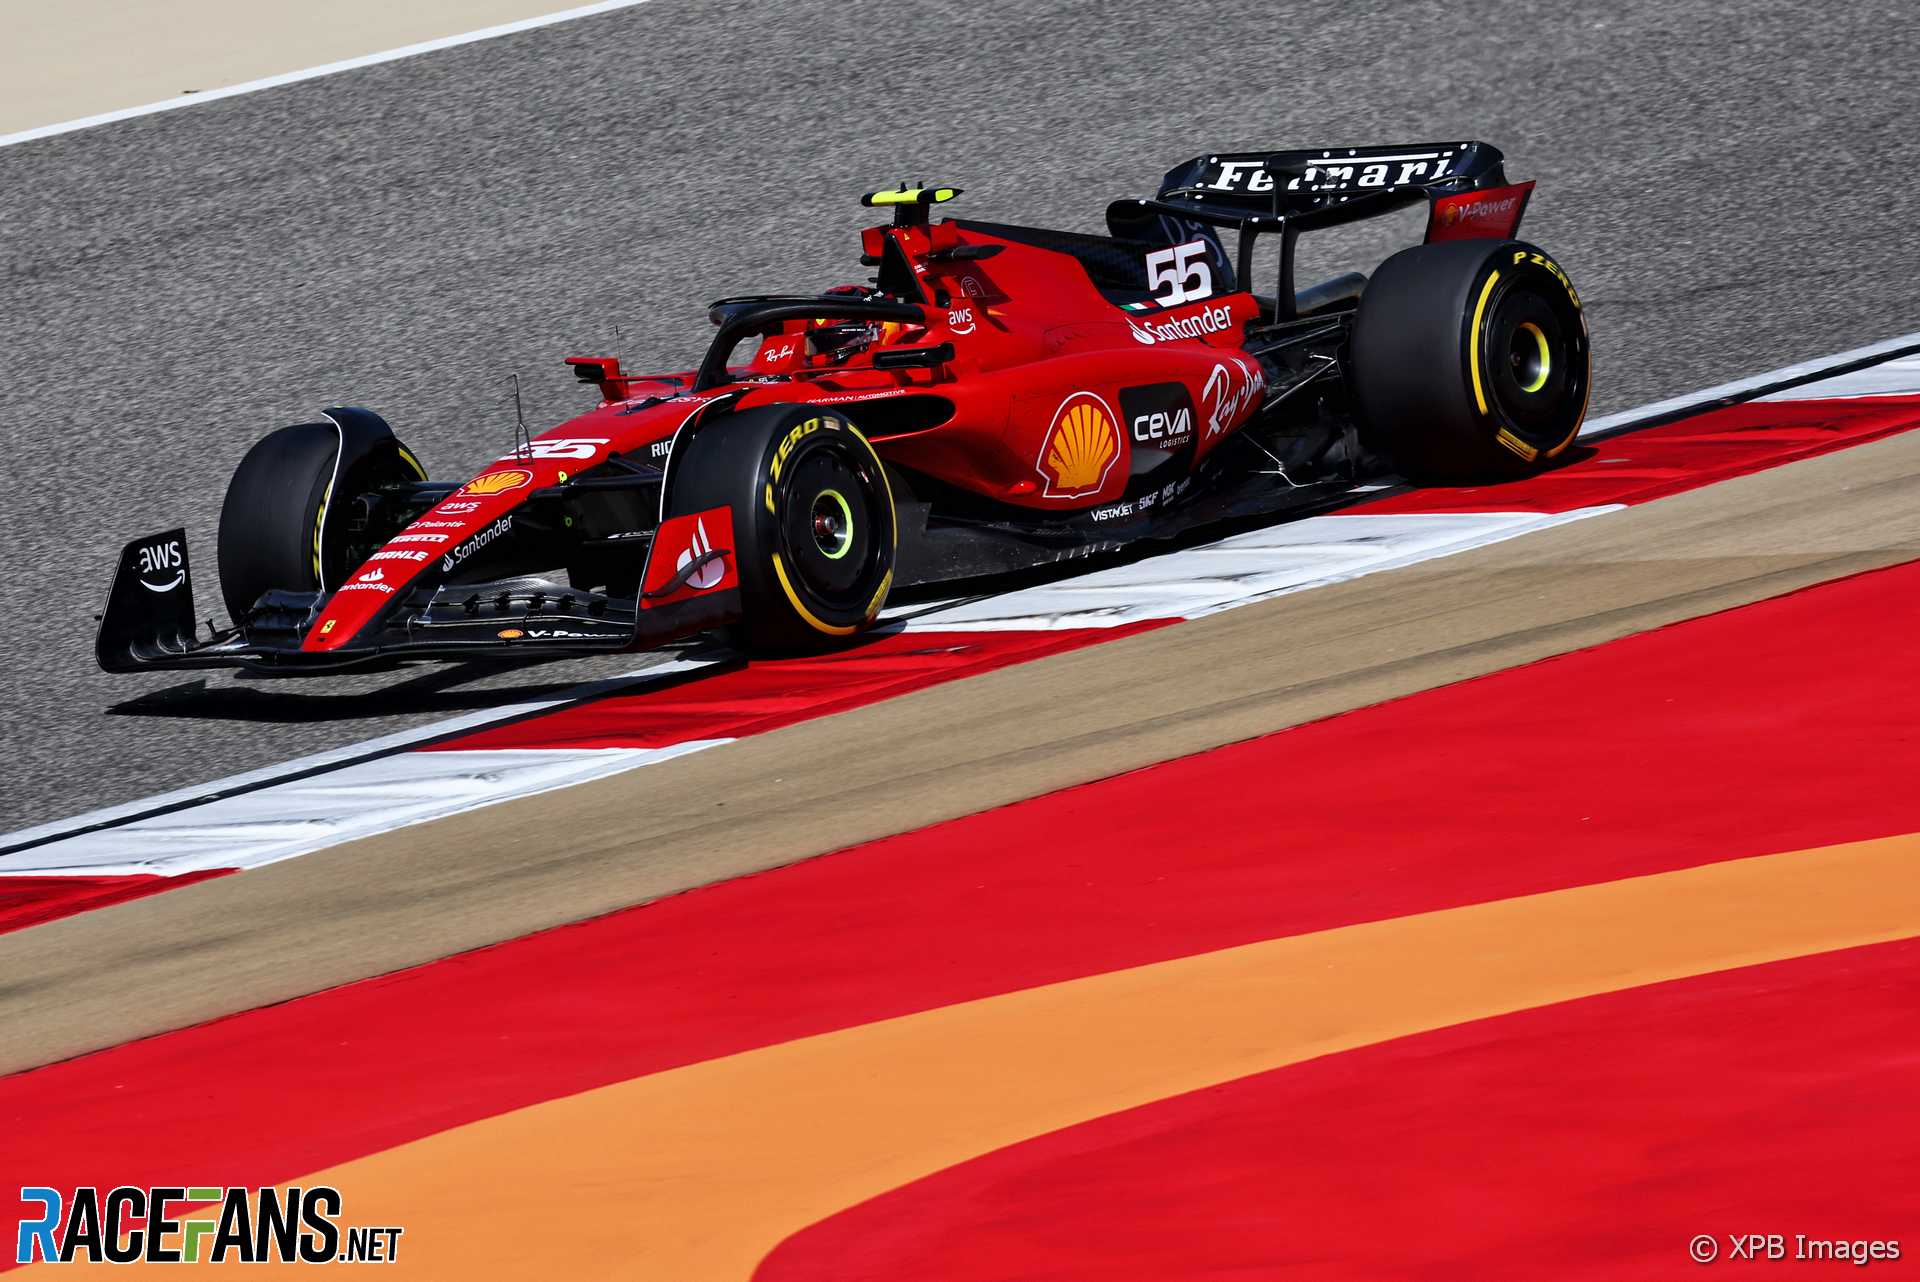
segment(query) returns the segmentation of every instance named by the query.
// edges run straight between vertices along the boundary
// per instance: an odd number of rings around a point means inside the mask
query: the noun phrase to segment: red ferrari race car
[[[100,626],[97,659],[109,671],[229,665],[289,673],[414,657],[581,653],[646,647],[718,628],[757,653],[806,649],[863,631],[899,587],[998,575],[1248,516],[1323,505],[1372,473],[1436,482],[1510,476],[1546,466],[1575,439],[1589,394],[1589,343],[1578,293],[1552,256],[1515,238],[1533,183],[1509,184],[1494,146],[1464,143],[1201,156],[1171,170],[1155,197],[1112,203],[1106,236],[929,216],[960,191],[926,184],[864,196],[892,219],[860,233],[871,282],[810,295],[727,298],[710,307],[717,333],[695,371],[630,375],[615,357],[568,358],[600,404],[505,453],[465,481],[436,481],[375,412],[343,407],[265,437],[242,460],[226,494],[218,538],[219,581],[233,625],[196,633],[184,530],[154,534],[126,545]],[[1429,204],[1425,242],[1391,255],[1377,270],[1295,288],[1297,236],[1418,202]],[[1270,294],[1254,288],[1254,248],[1265,237],[1278,256]],[[758,340],[748,364],[730,363],[746,339]]]

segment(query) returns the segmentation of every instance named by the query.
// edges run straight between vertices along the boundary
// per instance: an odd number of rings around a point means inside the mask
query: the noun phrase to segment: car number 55
[[[1197,240],[1148,253],[1144,260],[1148,275],[1149,288],[1162,306],[1171,306],[1212,295],[1213,281],[1206,242]]]

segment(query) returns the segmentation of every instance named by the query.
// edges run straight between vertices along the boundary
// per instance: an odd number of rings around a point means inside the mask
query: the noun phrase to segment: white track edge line
[[[1751,398],[1774,389],[1780,384],[1813,379],[1825,372],[1878,357],[1888,357],[1902,349],[1920,345],[1920,330],[1837,354],[1811,359],[1709,388],[1683,394],[1589,421],[1581,428],[1580,437],[1595,435],[1632,426],[1642,421],[1699,408],[1729,397]]]
[[[1527,512],[1474,514],[1528,516],[1536,519],[1487,530],[1447,544],[1386,558],[1376,563],[1333,573],[1305,582],[1255,594],[1229,603],[1217,604],[1186,618],[1195,619],[1305,591],[1330,586],[1451,557],[1577,521],[1618,512],[1632,505],[1615,503],[1582,507],[1556,513],[1533,513]],[[1327,515],[1336,517],[1348,515],[1336,512]],[[1364,517],[1365,513],[1352,513],[1352,517]],[[1384,515],[1374,519],[1388,520],[1393,518]]]
[[[215,780],[86,812],[0,835],[0,848],[57,840],[87,828],[114,825],[159,808],[179,808],[215,800],[230,791],[260,788],[292,776],[321,771],[364,758],[391,754],[425,742],[571,706],[632,685],[642,685],[659,678],[683,674],[714,665],[714,660],[673,659],[639,671],[578,685],[550,699],[528,701],[487,708]]]
[[[0,147],[4,147],[306,81],[641,5],[649,0],[599,0],[595,3],[361,56],[142,105],[0,135]]]
[[[428,814],[411,814],[359,829],[342,830],[282,849],[273,855],[243,863],[216,863],[175,869],[140,861],[0,872],[0,877],[83,878],[147,875],[166,878],[208,871],[250,871],[355,841],[371,838],[417,825],[554,792],[734,742],[731,736],[685,740],[656,749],[623,749],[556,750],[552,755],[584,761],[598,757],[600,761],[567,777],[535,785],[473,796]],[[538,756],[542,750],[518,750]]]

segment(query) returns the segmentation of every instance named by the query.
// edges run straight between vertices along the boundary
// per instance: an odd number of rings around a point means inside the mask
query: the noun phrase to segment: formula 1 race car
[[[196,633],[184,530],[138,538],[124,549],[97,639],[98,662],[109,671],[236,665],[285,674],[398,658],[576,654],[646,647],[720,628],[753,653],[809,649],[869,628],[895,588],[1005,574],[1232,519],[1320,504],[1374,472],[1439,483],[1514,476],[1545,467],[1574,441],[1589,396],[1589,343],[1578,293],[1551,255],[1514,239],[1533,184],[1508,184],[1498,149],[1470,143],[1200,156],[1171,170],[1155,197],[1112,203],[1105,236],[928,216],[959,190],[922,184],[863,197],[893,217],[860,235],[872,282],[808,296],[738,296],[711,305],[716,334],[696,371],[629,375],[614,357],[567,358],[601,398],[595,409],[526,440],[464,482],[435,481],[375,412],[343,407],[265,437],[243,458],[227,492],[217,537],[220,584],[233,626]],[[1295,288],[1296,237],[1421,201],[1430,207],[1424,243],[1395,253],[1374,271]],[[1254,246],[1268,236],[1279,261],[1272,294],[1254,289]],[[749,364],[729,364],[747,338],[759,340]]]

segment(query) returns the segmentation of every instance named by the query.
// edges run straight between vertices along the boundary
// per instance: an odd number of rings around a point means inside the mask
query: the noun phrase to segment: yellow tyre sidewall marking
[[[1587,368],[1581,408],[1566,436],[1561,442],[1546,452],[1545,458],[1553,458],[1566,450],[1574,441],[1584,420],[1591,394],[1591,361],[1590,344],[1587,344]],[[1570,291],[1569,296],[1573,301],[1580,320],[1581,336],[1584,341],[1590,338],[1583,310],[1579,304],[1577,295]]]
[[[791,606],[810,627],[824,634],[838,636],[851,635],[858,625],[837,626],[820,619],[807,607],[795,590],[779,553],[775,552],[770,555],[776,576]]]
[[[1469,358],[1473,389],[1479,413],[1486,415],[1489,409],[1484,389],[1480,357],[1482,320],[1491,294],[1500,277],[1500,272],[1496,269],[1489,276],[1479,296],[1471,321]]]
[[[1499,430],[1496,441],[1527,462],[1532,462],[1538,457],[1539,451],[1504,427]]]
[[[322,496],[314,524],[311,553],[313,574],[317,586],[323,590],[325,585],[322,576],[322,543],[325,519],[334,483],[330,480]]]

